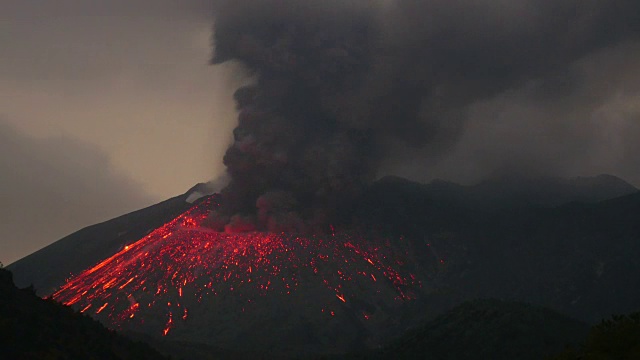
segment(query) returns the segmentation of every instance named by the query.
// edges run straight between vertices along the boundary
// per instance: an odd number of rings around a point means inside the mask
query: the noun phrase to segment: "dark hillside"
[[[10,271],[0,269],[0,358],[5,359],[37,360],[46,359],[94,359],[98,360],[117,359],[146,360],[164,358],[148,345],[130,340],[106,328],[96,321],[69,308],[52,301],[38,298],[31,289],[19,289],[15,287]]]
[[[438,360],[483,360],[509,360],[513,359],[526,360],[539,360],[563,350],[568,345],[575,345],[585,337],[588,331],[588,325],[547,309],[519,303],[494,300],[478,300],[465,303],[415,329],[411,330],[377,354],[381,359],[416,359],[420,358]]]
[[[636,312],[628,315],[614,316],[610,319],[604,320],[597,325],[593,326],[585,342],[579,347],[568,348],[557,356],[552,359],[557,360],[587,360],[610,359],[640,359],[640,321],[640,312]]]
[[[460,279],[460,286],[479,289],[478,296],[496,296],[533,302],[590,322],[604,318],[616,313],[627,313],[635,310],[640,300],[640,279],[634,275],[640,273],[640,265],[636,260],[640,254],[640,192],[594,204],[573,203],[553,208],[532,208],[500,212],[486,219],[465,242],[474,266],[466,280]]]
[[[526,302],[550,308],[588,322],[593,322],[617,313],[628,313],[635,310],[640,300],[640,278],[634,275],[640,273],[640,264],[637,260],[640,255],[640,192],[598,202],[581,202],[577,200],[561,205],[536,205],[515,201],[514,206],[501,208],[464,202],[463,187],[446,183],[419,184],[400,179],[388,178],[380,181],[365,195],[356,211],[356,217],[364,224],[363,228],[380,228],[389,234],[406,236],[417,260],[426,267],[434,256],[443,261],[429,283],[433,290],[450,298],[449,303],[456,304],[462,299],[489,298],[500,298]],[[582,178],[581,182],[590,185],[591,181]]]

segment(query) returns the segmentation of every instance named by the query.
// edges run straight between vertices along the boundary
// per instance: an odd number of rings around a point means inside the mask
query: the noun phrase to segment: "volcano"
[[[200,202],[184,213],[103,261],[73,277],[50,297],[79,309],[115,329],[127,332],[142,332],[175,340],[196,342],[226,348],[262,351],[266,349],[277,354],[306,354],[337,353],[374,347],[412,321],[408,309],[412,308],[422,292],[423,271],[417,268],[404,238],[392,239],[337,231],[326,235],[306,236],[257,232],[245,233],[221,233],[204,226],[209,212],[219,207],[219,197],[214,195]]]
[[[597,189],[579,190],[579,185],[541,186],[550,182],[530,180],[531,196],[525,193],[510,194],[508,186],[464,186],[439,182],[424,185],[390,177],[375,183],[351,210],[350,227],[336,225],[329,233],[307,234],[263,232],[228,233],[215,231],[207,226],[208,214],[219,207],[222,199],[218,194],[196,198],[194,189],[169,201],[82,230],[9,266],[22,287],[36,283],[35,290],[98,320],[109,327],[148,341],[176,357],[208,358],[200,355],[185,355],[185,348],[204,347],[200,353],[248,358],[258,354],[273,357],[345,354],[376,349],[467,300],[486,298],[514,300],[543,306],[588,323],[620,313],[635,312],[640,301],[639,262],[640,193],[631,186],[619,187],[620,180],[599,177]],[[553,195],[566,186],[573,190]],[[557,206],[558,199],[569,201]]]

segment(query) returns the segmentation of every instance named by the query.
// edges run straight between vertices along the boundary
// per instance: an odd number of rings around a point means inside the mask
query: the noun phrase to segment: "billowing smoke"
[[[640,11],[640,3],[632,0],[483,0],[479,1],[343,0],[222,0],[216,2],[214,64],[232,60],[242,63],[256,78],[255,84],[236,90],[235,99],[239,113],[234,139],[223,160],[232,179],[223,192],[223,208],[210,218],[211,226],[229,231],[295,231],[316,230],[328,224],[340,208],[347,206],[374,180],[381,162],[396,147],[427,147],[433,152],[446,151],[456,140],[464,124],[470,105],[537,79],[563,78],[570,64],[591,52],[636,36],[640,27],[634,18]]]

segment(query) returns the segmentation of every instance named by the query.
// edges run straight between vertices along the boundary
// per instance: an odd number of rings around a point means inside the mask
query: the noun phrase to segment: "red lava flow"
[[[202,226],[210,210],[218,206],[214,195],[136,242],[126,246],[119,252],[72,278],[51,296],[55,300],[75,307],[84,313],[99,314],[109,327],[116,328],[122,323],[135,320],[144,323],[144,309],[162,308],[165,318],[160,334],[166,336],[178,321],[186,321],[191,315],[189,307],[209,297],[221,294],[247,294],[242,301],[252,302],[251,296],[262,297],[274,292],[286,295],[295,292],[302,282],[302,273],[316,274],[328,290],[335,293],[334,302],[347,303],[354,283],[383,281],[395,291],[395,299],[399,301],[411,300],[414,296],[411,289],[421,285],[414,274],[396,269],[403,264],[383,242],[368,242],[353,235],[338,233],[314,236],[306,236],[257,232],[232,234],[216,232]],[[364,313],[363,317],[369,320],[370,314]],[[324,312],[324,306],[317,311]]]

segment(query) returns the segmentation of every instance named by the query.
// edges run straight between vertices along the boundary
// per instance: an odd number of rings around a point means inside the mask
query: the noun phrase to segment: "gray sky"
[[[418,180],[426,181],[435,178],[451,179],[458,182],[470,184],[497,173],[513,170],[536,175],[569,177],[592,176],[605,173],[618,176],[640,188],[640,84],[640,42],[629,41],[599,50],[570,64],[565,79],[545,79],[535,80],[486,100],[473,103],[465,111],[468,118],[460,136],[448,151],[433,156],[429,148],[421,150],[412,149],[398,156],[387,165],[387,171]],[[567,81],[558,85],[556,81]]]
[[[208,65],[210,54],[211,12],[206,1],[183,1],[1,0],[0,5],[0,135],[3,143],[0,158],[0,259],[5,265],[84,226],[108,219],[184,192],[196,183],[209,180],[222,171],[221,158],[228,143],[235,118],[233,104],[229,99],[242,78],[231,66],[213,67]]]
[[[231,95],[236,88],[247,80],[238,65],[209,66],[211,19],[210,0],[0,0],[0,260],[6,265],[82,227],[111,218],[183,192],[196,183],[209,180],[223,172],[222,159],[236,121]],[[381,170],[421,181],[442,178],[470,184],[497,171],[522,167],[537,173],[570,176],[610,173],[640,186],[640,44],[636,37],[606,40],[608,22],[603,22],[601,45],[575,59],[564,60],[563,73],[539,79],[531,78],[494,96],[463,105],[464,125],[452,144],[437,144],[421,149],[398,149]],[[486,0],[448,7],[437,1],[428,2],[429,13],[436,14],[425,31],[437,33],[438,27],[461,30],[480,35],[469,40],[469,54],[478,49],[481,61],[492,61],[480,45],[508,33],[511,46],[528,46],[517,37],[535,41],[538,21],[566,9],[553,7],[558,1],[511,0]],[[425,20],[409,6],[398,27],[391,24],[389,38],[421,39],[432,35],[405,36],[404,32]],[[482,22],[468,21],[482,11],[468,10],[471,3],[486,12]],[[488,25],[498,28],[482,39],[480,28]],[[612,0],[630,7],[638,6],[631,0]],[[589,9],[584,8],[585,27],[589,27]],[[390,7],[395,1],[379,0]],[[583,34],[578,28],[568,36]],[[583,3],[602,4],[594,0]],[[565,5],[576,1],[562,0]]]

